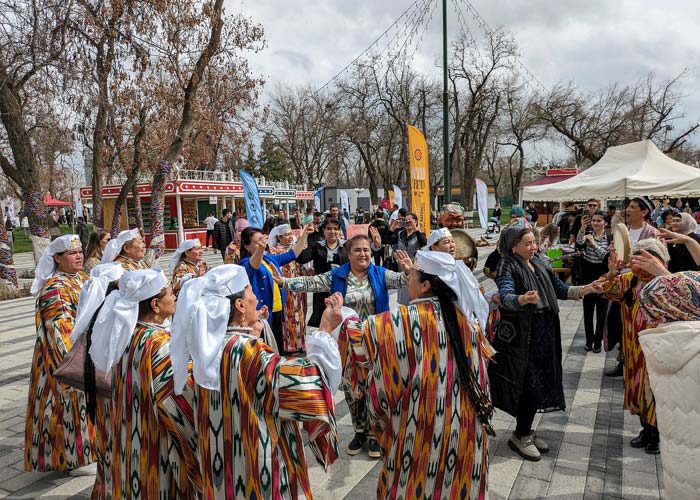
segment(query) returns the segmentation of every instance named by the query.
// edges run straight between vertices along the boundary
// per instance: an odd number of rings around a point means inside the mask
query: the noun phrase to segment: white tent
[[[666,156],[649,139],[616,147],[611,147],[597,163],[576,176],[558,183],[548,185],[525,187],[523,193],[523,201],[581,201],[591,198],[614,199],[642,196],[683,196],[700,195],[700,169],[683,164]]]

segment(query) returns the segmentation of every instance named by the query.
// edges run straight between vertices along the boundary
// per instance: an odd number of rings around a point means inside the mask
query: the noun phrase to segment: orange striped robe
[[[188,499],[197,497],[201,491],[201,479],[197,454],[197,442],[194,429],[194,387],[190,376],[181,396],[174,395],[169,346],[170,333],[155,325],[146,325],[139,323],[123,356],[113,368],[112,403],[110,423],[113,442],[112,449],[112,497],[116,499],[124,498],[145,499]]]
[[[241,332],[230,331],[224,342],[221,364],[221,391],[197,387],[197,433],[199,437],[199,452],[205,499],[285,499],[312,498],[303,444],[298,424],[301,421],[309,436],[309,444],[316,458],[326,466],[337,459],[337,437],[332,397],[323,374],[316,365],[302,358],[285,358],[276,354],[260,339]]]
[[[149,266],[142,260],[138,261],[134,261],[134,260],[122,255],[119,255],[114,262],[120,263],[124,269],[124,272],[135,271],[133,270],[149,269]]]
[[[306,315],[307,307],[307,293],[288,293],[286,295],[286,301],[283,305],[284,317],[283,329],[284,337],[284,351],[287,353],[294,353],[303,352],[305,348]],[[294,260],[281,268],[284,278],[294,278],[302,276],[302,266],[296,262]],[[271,253],[276,254],[285,253],[291,249],[277,245],[271,249]]]
[[[70,275],[59,272],[47,281],[37,300],[35,318],[37,333],[31,370],[25,433],[25,471],[57,471],[73,469],[84,466],[95,460],[95,434],[93,426],[86,417],[86,400],[83,392],[60,383],[52,375],[72,346],[70,338],[76,314],[80,290],[87,277],[85,273]]]
[[[369,317],[365,325],[362,341],[370,368],[366,386],[369,414],[373,432],[383,449],[384,462],[377,488],[377,499],[414,498],[451,499],[485,499],[487,494],[488,446],[487,435],[471,403],[466,389],[462,385],[437,300],[427,299],[402,307],[397,310]],[[480,329],[473,329],[458,310],[459,324],[470,365],[482,390],[490,395],[486,366],[493,352]]]
[[[183,278],[188,275],[193,275],[193,278],[199,276],[199,272],[200,265],[204,265],[204,261],[200,261],[200,263],[192,263],[182,259],[176,266],[173,272],[172,281],[173,293],[177,296],[181,288]]]

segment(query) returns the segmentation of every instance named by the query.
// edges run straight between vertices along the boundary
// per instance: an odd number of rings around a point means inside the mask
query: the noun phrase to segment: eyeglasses
[[[589,207],[597,207],[597,204],[593,203],[589,203],[588,206]]]

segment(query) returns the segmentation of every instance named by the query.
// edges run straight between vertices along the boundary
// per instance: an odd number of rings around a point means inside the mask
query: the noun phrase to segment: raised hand
[[[398,249],[394,253],[395,258],[402,268],[404,273],[408,274],[413,268],[413,262],[409,255],[408,255],[406,251]]]
[[[379,233],[376,227],[372,226],[369,227],[369,232],[372,239],[374,243],[377,247],[381,245],[381,238]]]
[[[338,291],[329,297],[324,301],[326,306],[319,325],[319,330],[331,334],[343,320],[342,315],[343,297]]]

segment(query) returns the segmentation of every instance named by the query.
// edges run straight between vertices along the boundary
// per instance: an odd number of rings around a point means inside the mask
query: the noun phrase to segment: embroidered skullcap
[[[640,254],[642,250],[649,252],[659,258],[665,263],[669,263],[670,257],[666,245],[657,239],[653,238],[646,238],[638,241],[632,249],[632,255]]]
[[[193,376],[197,384],[208,389],[220,390],[220,364],[222,353],[221,345],[225,335],[229,321],[231,304],[229,297],[244,290],[250,284],[245,268],[233,264],[216,267],[201,277],[192,279],[184,283],[178,296],[178,303],[171,331],[171,358],[174,381],[174,389],[177,395],[182,392],[188,377],[188,361],[191,357],[193,364]]]
[[[180,261],[185,252],[197,247],[201,247],[201,242],[196,238],[194,239],[184,240],[178,247],[175,252],[169,264],[169,273],[172,275],[177,265]]]
[[[121,231],[116,238],[111,239],[107,244],[104,250],[101,263],[106,263],[113,262],[120,254],[124,245],[128,242],[133,240],[141,236],[138,229],[134,228],[135,229]]]
[[[96,368],[105,372],[110,371],[116,361],[120,359],[128,345],[138,320],[139,302],[158,296],[168,284],[166,277],[160,269],[148,269],[127,272],[119,279],[119,288],[108,295],[93,327],[91,348],[89,352]]]
[[[40,259],[35,270],[35,276],[31,288],[31,295],[38,296],[45,284],[47,280],[53,276],[56,270],[56,264],[53,255],[62,253],[66,251],[82,250],[82,246],[79,236],[72,234],[68,234],[57,238],[50,243],[49,247],[45,250]]]
[[[107,264],[98,264],[91,270],[90,277],[83,285],[80,295],[77,313],[73,329],[70,338],[73,343],[77,342],[82,335],[87,329],[94,314],[103,303],[106,297],[109,284],[120,279],[124,272],[123,266],[118,263],[109,263]]]

